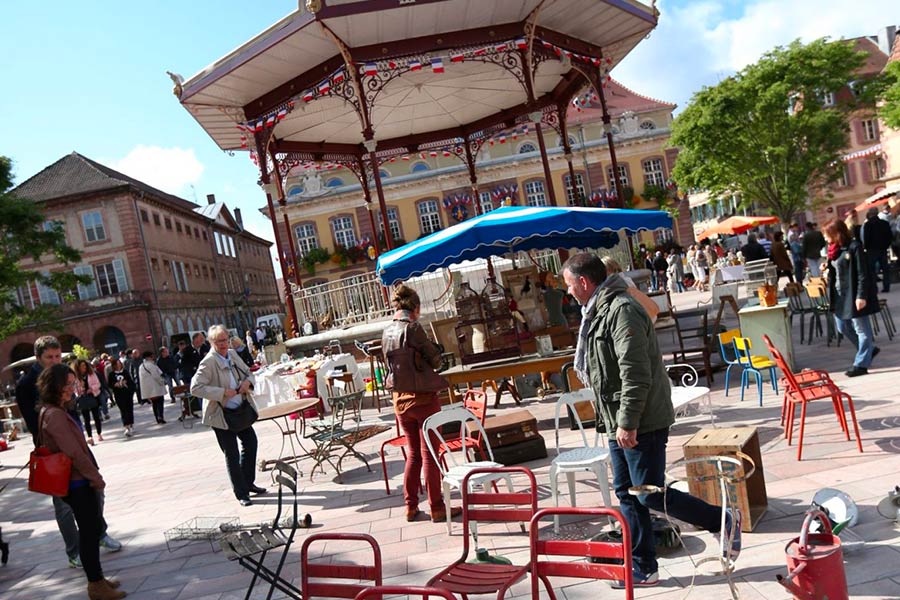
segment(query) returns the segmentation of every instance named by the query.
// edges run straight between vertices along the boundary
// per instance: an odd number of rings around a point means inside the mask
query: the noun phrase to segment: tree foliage
[[[16,294],[17,288],[31,286],[35,281],[56,291],[63,299],[68,299],[78,283],[89,283],[89,278],[75,275],[71,270],[44,275],[45,263],[51,262],[66,265],[78,262],[80,253],[67,245],[64,231],[59,223],[44,228],[45,218],[38,206],[30,200],[15,197],[9,192],[12,188],[12,163],[9,158],[0,156],[0,340],[29,325],[39,325],[52,329],[57,327],[59,316],[58,306],[52,305],[41,305],[33,309],[19,305]],[[33,260],[29,268],[21,264]]]
[[[848,144],[849,129],[847,111],[854,107],[847,101],[831,107],[823,105],[823,93],[835,93],[854,79],[854,72],[862,66],[866,55],[854,50],[852,43],[832,42],[821,39],[806,45],[796,41],[787,47],[777,47],[737,74],[695,94],[686,108],[673,124],[672,144],[681,148],[673,175],[681,189],[698,188],[709,190],[711,198],[724,193],[740,192],[743,204],[755,203],[787,223],[796,212],[806,209],[810,198],[829,196],[828,186],[840,178],[842,170],[841,156]],[[855,103],[869,100],[866,81],[855,84]]]
[[[900,61],[895,61],[887,65],[883,73],[883,82],[884,88],[881,94],[881,100],[884,102],[880,108],[879,113],[886,125],[894,129],[900,129]]]

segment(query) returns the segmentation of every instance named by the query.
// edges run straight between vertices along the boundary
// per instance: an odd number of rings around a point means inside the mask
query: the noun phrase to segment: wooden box
[[[749,532],[758,524],[767,509],[767,496],[758,436],[756,428],[750,427],[702,429],[683,445],[685,459],[713,456],[732,456],[739,451],[747,455],[754,461],[756,468],[750,478],[734,486],[732,502],[741,510],[743,518],[742,531]],[[712,462],[686,465],[690,493],[695,496],[717,506],[721,506],[721,489],[718,480],[696,481],[697,476],[715,475],[716,467]]]

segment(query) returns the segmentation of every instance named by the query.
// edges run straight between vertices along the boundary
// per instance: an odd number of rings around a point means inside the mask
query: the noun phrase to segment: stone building
[[[271,243],[244,230],[239,209],[232,212],[210,194],[204,207],[173,196],[73,152],[15,187],[14,193],[39,204],[49,222],[62,221],[68,244],[82,252],[81,261],[73,271],[93,277],[93,282],[63,296],[39,284],[17,291],[20,305],[59,304],[62,312],[62,331],[56,331],[67,351],[75,342],[98,351],[116,352],[129,347],[153,350],[176,334],[202,330],[217,322],[244,333],[260,315],[284,312],[278,297],[269,251]],[[0,362],[11,362],[32,355],[32,339],[46,331],[24,330],[0,342]],[[47,256],[39,265],[23,265],[51,272],[62,267]]]

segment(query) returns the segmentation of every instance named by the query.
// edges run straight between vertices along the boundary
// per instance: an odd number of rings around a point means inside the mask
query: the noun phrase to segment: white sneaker
[[[124,431],[125,438],[126,437],[131,437],[133,433],[130,427],[126,427]]]
[[[119,552],[122,548],[122,544],[110,536],[108,534],[99,540],[99,545],[107,549],[111,552]]]

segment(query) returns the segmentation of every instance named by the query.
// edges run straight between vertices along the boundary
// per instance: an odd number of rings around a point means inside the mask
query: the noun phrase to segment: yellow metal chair
[[[735,336],[732,340],[737,358],[737,362],[743,369],[741,380],[741,401],[744,401],[744,392],[749,383],[749,373],[754,373],[756,380],[759,403],[761,407],[763,402],[762,381],[762,371],[768,369],[773,389],[778,394],[776,369],[777,365],[769,356],[752,355],[752,341],[748,338]]]

